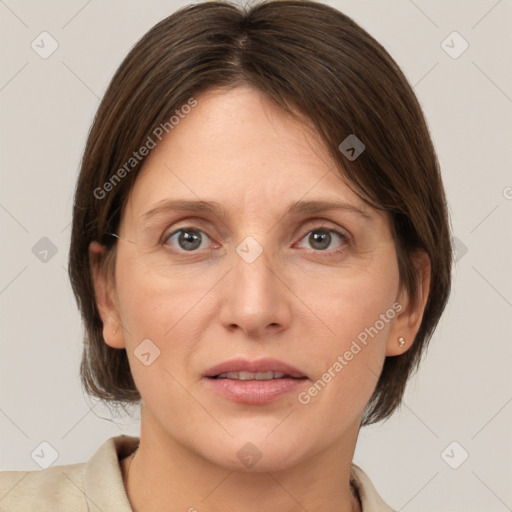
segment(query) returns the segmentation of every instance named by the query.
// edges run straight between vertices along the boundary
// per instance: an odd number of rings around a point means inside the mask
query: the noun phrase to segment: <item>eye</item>
[[[182,250],[190,252],[202,248],[206,248],[202,245],[206,240],[210,240],[209,236],[201,230],[190,227],[184,227],[176,230],[165,237],[164,242],[166,244]],[[207,243],[206,247],[208,247]]]
[[[314,251],[326,251],[331,245],[331,243],[337,239],[341,242],[340,247],[331,251],[332,252],[339,252],[343,250],[348,242],[348,236],[345,235],[335,230],[322,227],[318,227],[308,232],[306,236],[302,240],[306,239]]]
[[[197,252],[198,249],[203,249],[208,248],[211,244],[211,238],[203,231],[188,225],[175,230],[163,239],[164,245],[168,245],[178,250],[189,252]],[[300,240],[305,240],[310,244],[310,248],[315,252],[323,252],[336,253],[344,250],[349,241],[349,237],[333,229],[320,226],[306,233],[308,234]],[[337,241],[338,239],[338,248],[332,249],[331,245]]]

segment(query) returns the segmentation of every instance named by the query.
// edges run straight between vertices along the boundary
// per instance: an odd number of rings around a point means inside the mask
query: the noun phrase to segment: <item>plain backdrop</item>
[[[512,177],[511,170],[512,138],[512,0],[396,0],[332,0],[328,3],[347,13],[382,43],[403,69],[424,108],[441,163],[457,250],[453,294],[418,374],[411,380],[401,411],[385,423],[362,429],[355,460],[370,476],[383,498],[397,510],[424,512],[500,512],[512,509],[512,342]],[[39,470],[30,454],[46,441],[58,452],[57,465],[86,461],[107,438],[122,433],[139,435],[138,416],[113,416],[107,408],[84,396],[78,377],[83,329],[66,273],[73,191],[88,130],[103,93],[115,70],[133,45],[153,25],[186,3],[177,1],[77,0],[30,1],[0,0],[2,65],[0,70],[1,158],[0,222],[2,229],[0,280],[1,334],[0,369],[0,470]],[[57,49],[45,59],[40,54],[58,44]]]

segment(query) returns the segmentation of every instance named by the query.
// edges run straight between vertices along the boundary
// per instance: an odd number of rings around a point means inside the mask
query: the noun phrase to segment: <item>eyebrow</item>
[[[158,203],[152,208],[143,214],[143,220],[146,221],[160,214],[175,212],[206,213],[214,215],[221,218],[229,219],[229,210],[219,203],[212,201],[211,202],[198,200],[165,200]],[[335,210],[342,210],[357,214],[368,220],[372,218],[368,212],[354,205],[344,202],[328,200],[300,200],[292,203],[286,208],[283,217],[288,215],[309,214],[316,214],[324,211]]]

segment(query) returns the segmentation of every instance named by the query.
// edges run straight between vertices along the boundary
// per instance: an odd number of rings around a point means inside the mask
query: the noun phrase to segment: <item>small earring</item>
[[[404,338],[399,336],[398,341],[400,348],[403,348],[405,344],[406,343]]]
[[[117,327],[113,332],[113,335],[115,335],[118,329]]]

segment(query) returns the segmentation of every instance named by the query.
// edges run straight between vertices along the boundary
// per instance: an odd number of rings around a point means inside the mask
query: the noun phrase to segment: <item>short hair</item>
[[[357,195],[370,206],[389,214],[396,250],[400,281],[412,298],[417,298],[419,274],[412,261],[416,250],[425,250],[431,261],[431,276],[429,293],[420,327],[411,348],[400,356],[386,357],[379,380],[363,414],[362,425],[370,424],[389,417],[401,402],[408,378],[417,367],[445,307],[451,287],[452,246],[446,201],[437,158],[420,104],[402,71],[384,48],[353,20],[333,7],[311,0],[280,0],[253,4],[244,8],[225,1],[211,1],[185,6],[151,28],[129,52],[111,80],[94,119],[85,148],[75,194],[69,264],[69,276],[84,323],[84,346],[80,370],[82,383],[88,394],[111,404],[137,403],[141,398],[131,374],[126,351],[109,347],[102,337],[102,323],[96,303],[88,248],[92,240],[106,245],[108,258],[115,258],[115,240],[107,234],[116,232],[127,199],[145,159],[121,175],[120,170],[152,134],[195,95],[216,88],[229,90],[241,85],[250,85],[261,91],[289,114],[314,128],[337,166],[337,170]],[[355,135],[365,146],[364,152],[355,160],[338,148],[349,135]]]

